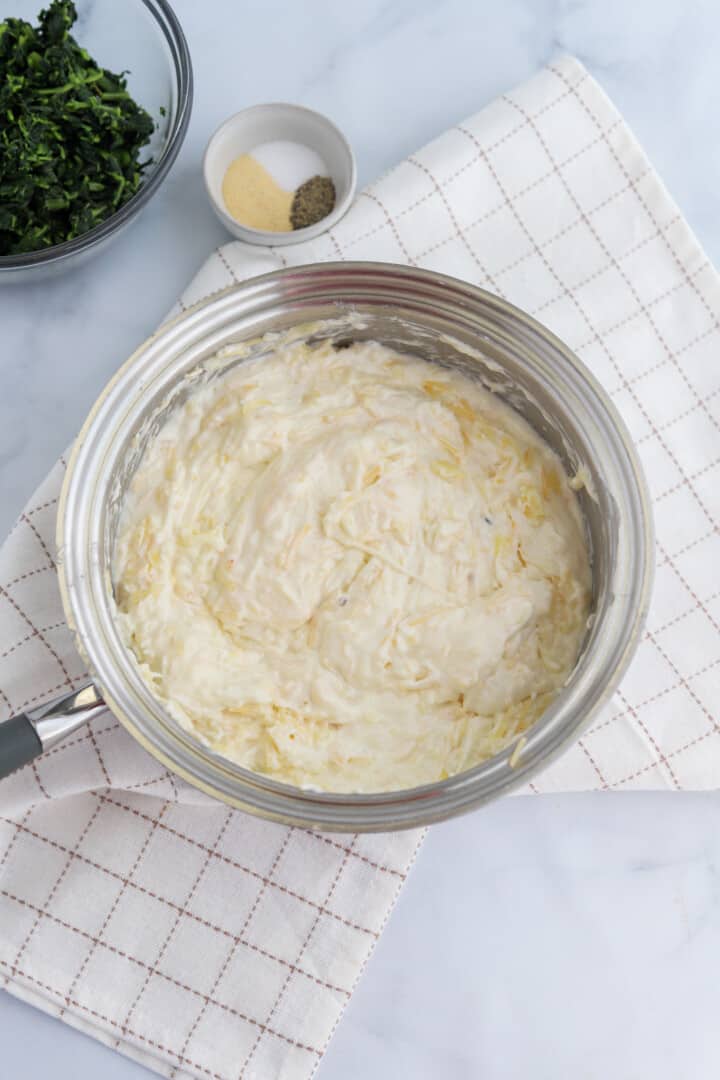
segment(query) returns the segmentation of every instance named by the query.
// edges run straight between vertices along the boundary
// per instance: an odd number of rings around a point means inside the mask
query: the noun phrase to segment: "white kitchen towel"
[[[443,271],[489,288],[529,311],[573,347],[610,392],[639,446],[653,496],[658,537],[655,597],[642,645],[621,689],[581,741],[530,786],[536,791],[650,788],[707,789],[720,781],[720,593],[715,578],[720,559],[718,471],[720,464],[720,284],[712,267],[614,107],[578,63],[565,58],[414,155],[361,194],[349,213],[328,235],[285,250],[230,244],[214,253],[183,296],[180,309],[229,284],[280,266],[347,258],[402,262]],[[0,976],[9,990],[169,1076],[302,1080],[312,1075],[404,881],[422,835],[321,836],[262,822],[208,801],[171,777],[107,715],[0,785]],[[85,674],[63,619],[52,560],[55,508],[64,465],[60,463],[28,505],[0,554],[0,707],[9,715],[79,682]]]

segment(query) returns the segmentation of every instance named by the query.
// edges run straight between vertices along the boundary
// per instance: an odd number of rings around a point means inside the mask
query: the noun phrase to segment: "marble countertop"
[[[567,0],[444,0],[364,0],[347,6],[323,0],[300,6],[283,0],[174,0],[192,51],[196,80],[196,104],[186,144],[166,184],[139,221],[101,258],[57,280],[0,291],[0,536],[8,530],[28,495],[70,441],[98,392],[122,360],[152,330],[209,252],[227,237],[206,203],[199,163],[207,136],[228,113],[257,102],[288,99],[326,112],[345,130],[357,153],[361,186],[451,124],[532,74],[557,50],[577,54],[619,105],[716,265],[720,260],[720,145],[707,126],[720,110],[717,52],[720,9],[712,0]],[[412,1078],[573,1080],[712,1079],[720,1074],[716,950],[720,949],[720,795],[625,794],[510,799],[432,830],[386,932],[320,1067],[319,1080]],[[95,1080],[139,1080],[147,1071],[5,994],[0,994],[3,1073],[14,1080]]]

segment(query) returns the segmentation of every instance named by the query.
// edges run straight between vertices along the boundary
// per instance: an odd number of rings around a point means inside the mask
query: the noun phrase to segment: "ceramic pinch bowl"
[[[204,181],[212,207],[222,224],[236,237],[251,244],[275,246],[294,244],[313,239],[333,226],[348,210],[354,198],[356,187],[356,167],[354,154],[347,140],[336,126],[325,116],[302,106],[278,103],[257,105],[241,111],[228,118],[214,133],[207,144],[203,162]],[[324,164],[326,173],[334,183],[336,196],[335,206],[324,218],[312,225],[288,231],[268,231],[247,226],[231,215],[223,198],[223,181],[227,170],[234,160],[266,144],[275,142],[298,143],[318,155]]]

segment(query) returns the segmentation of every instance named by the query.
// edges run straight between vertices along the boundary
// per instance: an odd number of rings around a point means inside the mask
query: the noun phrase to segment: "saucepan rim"
[[[60,497],[57,528],[59,582],[64,609],[77,644],[106,703],[130,734],[169,769],[212,797],[272,820],[329,831],[386,831],[423,825],[459,814],[521,786],[581,736],[616,687],[640,640],[652,590],[654,541],[651,504],[642,468],[628,431],[606,392],[571,350],[532,317],[487,291],[432,271],[385,263],[337,262],[282,269],[217,292],[164,325],[126,361],[96,401],[73,447]],[[542,718],[530,729],[519,760],[511,762],[513,747],[468,771],[422,787],[372,794],[340,794],[305,790],[244,769],[208,749],[179,727],[151,694],[114,626],[107,561],[102,559],[104,515],[112,495],[111,464],[131,437],[122,428],[158,385],[153,379],[176,363],[190,343],[212,342],[231,321],[245,320],[247,338],[259,324],[265,331],[282,314],[283,326],[306,323],[305,312],[325,305],[338,312],[369,309],[435,314],[489,328],[476,336],[480,354],[493,334],[502,347],[517,348],[521,362],[539,367],[560,417],[576,410],[586,431],[582,434],[603,469],[592,482],[606,488],[608,514],[614,521],[604,601],[576,671]]]

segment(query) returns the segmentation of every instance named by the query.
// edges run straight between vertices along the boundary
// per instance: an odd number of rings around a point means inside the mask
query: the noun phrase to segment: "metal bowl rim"
[[[479,782],[489,769],[507,763],[511,749],[454,777],[409,789],[365,794],[313,792],[282,783],[234,765],[242,790],[232,794],[218,790],[159,749],[97,679],[113,712],[133,737],[167,767],[214,798],[269,819],[333,831],[381,831],[414,827],[456,816],[520,786],[576,742],[589,727],[598,709],[613,693],[637,648],[650,602],[654,573],[654,534],[651,503],[645,477],[629,432],[609,396],[588,369],[559,338],[528,314],[496,295],[447,275],[397,264],[343,261],[283,268],[213,292],[162,325],[159,330],[139,346],[110,380],[94,404],[74,444],[60,496],[57,521],[58,571],[63,607],[83,657],[88,656],[74,619],[72,589],[68,587],[64,551],[67,503],[86,435],[111,391],[150,346],[206,310],[209,319],[214,308],[232,296],[297,277],[343,273],[396,275],[404,279],[413,278],[460,293],[513,319],[540,337],[586,386],[604,414],[611,431],[628,462],[642,526],[640,539],[642,576],[627,642],[603,690],[585,716],[577,719],[540,761],[521,763],[490,790],[483,790]],[[438,792],[461,787],[478,789],[464,794],[458,805],[439,805],[421,800]],[[340,808],[336,821],[319,820],[313,808]],[[268,804],[251,794],[258,787],[268,794]],[[208,756],[227,766],[227,761],[211,751]],[[369,811],[372,822],[360,818],[363,810]],[[399,814],[387,813],[391,807],[399,807]],[[410,803],[415,812],[402,811]],[[277,798],[283,806],[271,805]]]

